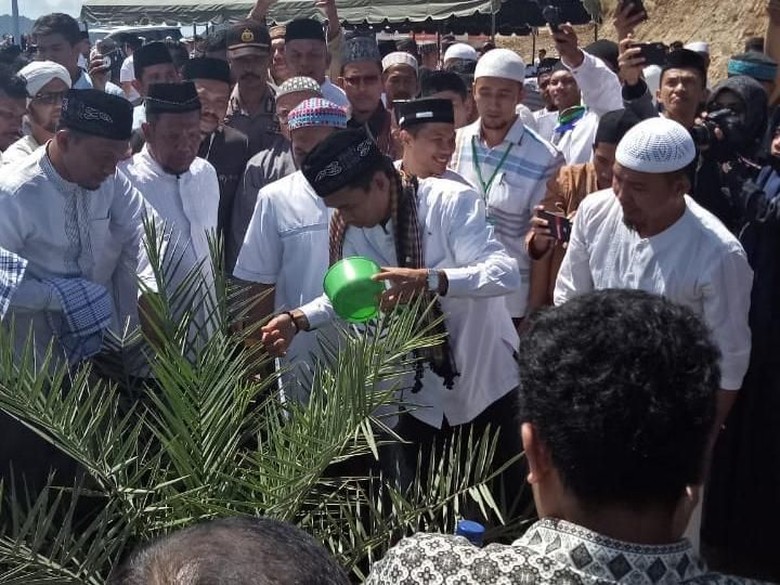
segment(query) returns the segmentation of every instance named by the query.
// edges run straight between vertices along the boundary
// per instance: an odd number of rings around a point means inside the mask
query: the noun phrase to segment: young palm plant
[[[77,463],[82,473],[65,481],[53,471],[46,488],[37,494],[19,481],[7,482],[3,495],[3,524],[0,536],[0,583],[104,583],[113,568],[136,545],[190,524],[212,517],[235,514],[267,515],[292,522],[318,537],[359,580],[370,562],[380,557],[398,537],[418,529],[450,531],[468,507],[503,517],[487,486],[500,470],[491,470],[496,437],[489,433],[447,446],[444,456],[412,474],[411,482],[399,482],[399,439],[391,429],[400,391],[414,370],[413,351],[441,341],[418,326],[419,303],[394,311],[364,331],[344,326],[337,344],[323,348],[325,357],[305,383],[311,392],[308,404],[285,403],[276,396],[277,374],[269,373],[269,357],[251,343],[260,324],[240,328],[256,299],[246,299],[223,274],[220,245],[212,238],[212,262],[183,272],[176,244],[160,245],[165,228],[147,221],[147,251],[158,291],[144,290],[147,340],[133,330],[109,341],[107,355],[74,371],[15,354],[8,330],[0,326],[0,408]],[[139,361],[138,345],[145,345],[145,358]],[[146,381],[137,384],[139,367]]]

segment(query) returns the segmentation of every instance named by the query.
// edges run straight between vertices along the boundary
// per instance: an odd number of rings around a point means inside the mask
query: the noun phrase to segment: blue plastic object
[[[468,520],[461,520],[458,521],[455,533],[458,536],[463,536],[474,545],[480,547],[482,546],[485,529],[485,527],[479,523]]]

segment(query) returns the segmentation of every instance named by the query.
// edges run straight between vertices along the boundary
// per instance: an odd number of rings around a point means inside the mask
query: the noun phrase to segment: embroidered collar
[[[73,195],[84,190],[77,184],[68,181],[61,176],[55,168],[48,154],[48,144],[42,151],[40,156],[39,163],[42,170],[47,177],[54,185],[57,190],[66,195]]]

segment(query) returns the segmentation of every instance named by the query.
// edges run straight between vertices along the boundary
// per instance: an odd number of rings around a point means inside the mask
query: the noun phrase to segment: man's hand
[[[637,26],[647,19],[646,12],[643,11],[638,13],[632,14],[635,5],[629,1],[620,10],[620,7],[615,11],[614,24],[619,42],[634,32]]]
[[[283,357],[286,353],[293,339],[297,332],[297,327],[293,322],[289,314],[285,313],[276,316],[261,328],[262,336],[261,340],[266,350],[272,357]]]
[[[104,92],[109,78],[110,68],[104,65],[104,56],[97,54],[90,59],[88,74],[92,81],[93,88]]]
[[[428,269],[388,268],[383,267],[381,272],[372,278],[376,281],[390,283],[390,288],[384,291],[380,296],[380,307],[384,310],[392,310],[396,305],[409,303],[418,295],[427,291]]]
[[[270,7],[275,0],[256,0],[255,4],[250,11],[247,17],[249,20],[253,20],[259,22],[264,22]]]
[[[626,85],[631,86],[637,85],[642,76],[642,70],[646,60],[641,55],[641,48],[636,46],[632,35],[630,34],[619,43],[620,50],[619,61],[620,75]]]
[[[769,0],[767,4],[767,12],[769,16],[770,21],[773,25],[780,26],[780,0]]]
[[[338,34],[341,28],[336,4],[336,0],[316,0],[315,7],[323,11],[328,21],[328,39],[331,40]]]
[[[529,255],[533,258],[539,258],[545,254],[551,247],[555,240],[549,225],[549,221],[538,216],[538,212],[545,210],[544,206],[538,205],[534,207],[534,214],[531,219],[531,232],[534,236],[530,239],[529,250]]]
[[[552,34],[554,40],[558,51],[564,64],[571,68],[575,68],[580,66],[584,60],[584,54],[578,45],[578,37],[572,25],[567,23],[559,26],[559,31]]]

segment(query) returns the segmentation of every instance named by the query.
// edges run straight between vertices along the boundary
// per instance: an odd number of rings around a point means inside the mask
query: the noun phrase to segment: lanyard
[[[496,177],[503,166],[508,156],[514,145],[514,143],[510,143],[504,152],[499,162],[487,183],[484,180],[480,164],[478,158],[478,154],[476,144],[476,136],[472,136],[471,142],[473,163],[480,183],[482,188],[484,200],[487,200],[488,194],[493,183]]]

